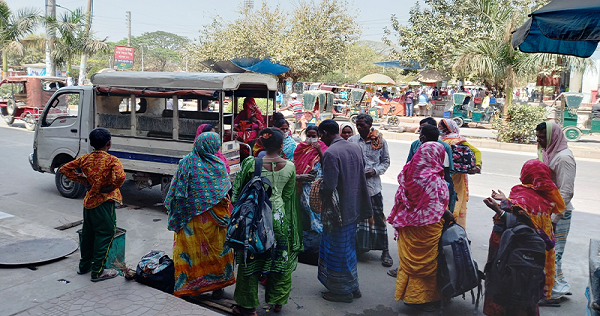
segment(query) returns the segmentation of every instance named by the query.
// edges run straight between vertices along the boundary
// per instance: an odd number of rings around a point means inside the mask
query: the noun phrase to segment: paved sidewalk
[[[32,316],[36,315],[52,316],[79,315],[90,316],[101,315],[105,316],[114,315],[127,315],[131,316],[144,315],[159,315],[163,316],[180,315],[194,315],[217,316],[221,314],[209,310],[158,290],[140,284],[134,281],[128,281],[121,277],[96,283],[68,293],[22,312],[14,314],[20,316]]]

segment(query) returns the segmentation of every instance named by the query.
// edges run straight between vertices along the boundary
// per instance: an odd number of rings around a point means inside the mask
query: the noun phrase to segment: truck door
[[[52,166],[53,159],[59,155],[67,155],[73,158],[77,158],[80,147],[80,122],[79,111],[82,107],[82,102],[83,98],[82,91],[70,91],[69,90],[56,92],[45,108],[40,120],[36,134],[34,146],[34,152],[40,169],[48,172],[52,172],[51,168],[59,166]]]

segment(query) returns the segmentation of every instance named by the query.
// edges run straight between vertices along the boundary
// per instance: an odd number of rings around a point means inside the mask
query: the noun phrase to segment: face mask
[[[440,136],[442,137],[446,135],[446,133],[445,133],[441,130],[439,130]]]
[[[317,142],[318,139],[316,138],[307,138],[306,140],[308,144],[311,144]]]

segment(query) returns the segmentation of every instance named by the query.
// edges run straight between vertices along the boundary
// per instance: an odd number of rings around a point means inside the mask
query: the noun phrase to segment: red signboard
[[[114,65],[116,69],[129,69],[133,67],[134,57],[134,47],[120,46],[116,45],[115,48],[114,57],[115,63]]]

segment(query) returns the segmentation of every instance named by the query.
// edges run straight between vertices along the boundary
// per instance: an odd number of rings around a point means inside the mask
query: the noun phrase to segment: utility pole
[[[54,48],[55,35],[55,31],[53,27],[47,25],[46,30],[47,37],[46,46],[46,76],[56,76],[56,68],[54,62],[51,57],[51,53]],[[45,16],[48,18],[50,17],[55,18],[56,16],[56,0],[46,0]]]
[[[130,48],[131,46],[131,11],[126,11],[127,15],[127,19],[128,33],[128,37],[127,44]]]
[[[144,47],[142,46],[140,46],[141,50],[141,70],[143,73],[144,69]]]
[[[85,53],[82,53],[81,58],[79,73],[79,78],[78,83],[79,85],[83,85],[84,80],[86,76],[86,72],[87,56]],[[86,38],[89,35],[91,27],[92,4],[92,0],[88,0],[87,7],[87,14],[86,19],[85,34]]]

